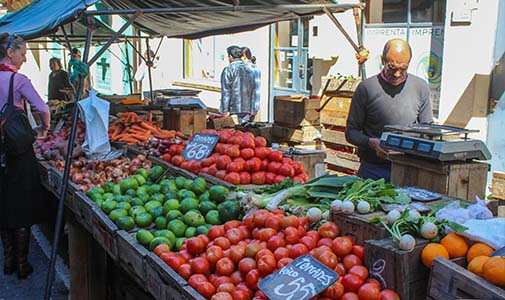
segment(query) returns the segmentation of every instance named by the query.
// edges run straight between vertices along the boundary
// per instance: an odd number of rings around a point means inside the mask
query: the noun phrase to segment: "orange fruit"
[[[474,243],[469,249],[467,253],[467,262],[470,263],[475,257],[480,256],[488,256],[494,251],[491,247],[484,243]]]
[[[447,235],[440,241],[440,244],[444,246],[449,254],[450,258],[462,257],[466,255],[468,250],[468,246],[465,240],[460,236],[455,233],[451,233]]]
[[[488,281],[502,288],[505,288],[505,258],[499,256],[490,257],[482,266],[482,277]]]
[[[482,276],[482,268],[485,262],[486,263],[489,258],[488,256],[477,256],[468,264],[467,269],[473,273],[479,276]]]
[[[443,245],[436,243],[430,243],[423,249],[421,254],[423,263],[426,267],[431,268],[432,264],[434,258],[440,256],[449,259],[449,254],[445,247]]]

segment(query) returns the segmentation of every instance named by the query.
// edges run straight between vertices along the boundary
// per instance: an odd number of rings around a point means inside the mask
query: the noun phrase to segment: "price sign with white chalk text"
[[[335,272],[311,256],[307,254],[296,259],[292,262],[260,281],[258,285],[261,290],[269,299],[276,300],[302,300],[309,299],[313,296],[319,293],[332,284],[338,279],[339,275]]]
[[[205,134],[200,133],[193,135],[191,140],[186,146],[182,154],[185,160],[195,160],[199,161],[204,159],[208,157],[212,152],[219,139],[219,136],[215,134]]]

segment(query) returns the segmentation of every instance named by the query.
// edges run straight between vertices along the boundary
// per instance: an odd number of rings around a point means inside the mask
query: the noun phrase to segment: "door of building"
[[[275,24],[271,26],[271,35],[270,88],[270,98],[269,120],[273,122],[273,100],[275,96],[283,95],[304,94],[310,94],[311,86],[312,60],[308,58],[309,37],[308,33],[309,29],[309,18],[299,18],[293,20],[281,22]]]

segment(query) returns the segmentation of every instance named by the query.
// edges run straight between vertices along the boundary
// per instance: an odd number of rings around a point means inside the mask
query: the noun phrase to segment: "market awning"
[[[264,0],[208,0],[204,1],[196,0],[151,1],[141,0],[103,0],[102,2],[114,10],[128,11],[138,9],[146,11],[135,20],[134,25],[144,32],[152,35],[183,38],[194,38],[229,33],[235,33],[254,29],[277,22],[293,19],[298,17],[324,13],[323,6],[333,7],[332,12],[340,12],[353,7],[353,5],[335,5],[334,1],[296,0],[282,0],[278,1]],[[186,11],[169,12],[170,9],[186,9]]]
[[[15,12],[9,13],[0,19],[0,32],[7,32],[10,34],[15,33],[22,36],[26,39],[31,39],[53,33],[57,31],[59,26],[63,25],[76,20],[78,12],[85,9],[89,6],[94,4],[97,0],[33,0],[30,4]]]

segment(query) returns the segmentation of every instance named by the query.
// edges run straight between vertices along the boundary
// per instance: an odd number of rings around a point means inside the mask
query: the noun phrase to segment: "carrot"
[[[186,135],[185,134],[179,131],[178,131],[174,134],[178,137],[182,138]]]
[[[155,130],[155,128],[156,127],[152,126],[146,122],[145,121],[141,121],[143,122],[140,122],[140,126],[148,130]]]
[[[147,136],[146,135],[136,134],[132,134],[131,137],[136,139],[140,141],[145,141],[147,140]]]

